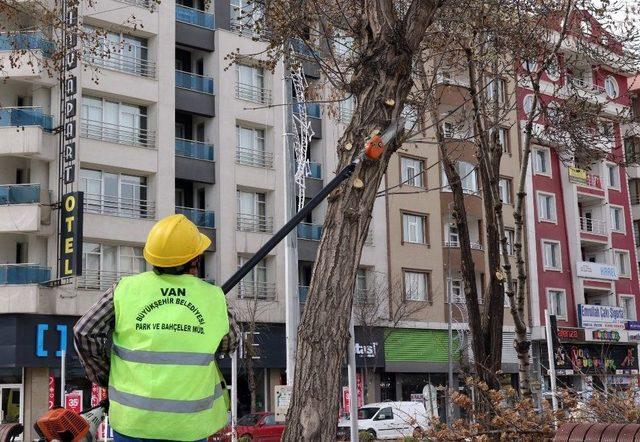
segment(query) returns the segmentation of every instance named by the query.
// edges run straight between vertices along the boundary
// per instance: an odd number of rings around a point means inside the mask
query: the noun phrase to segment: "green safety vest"
[[[115,431],[130,437],[182,441],[192,441],[206,438],[227,424],[228,397],[222,376],[214,359],[214,354],[229,329],[226,301],[222,290],[191,275],[156,275],[153,271],[121,279],[114,291],[115,321],[109,383],[110,423]]]

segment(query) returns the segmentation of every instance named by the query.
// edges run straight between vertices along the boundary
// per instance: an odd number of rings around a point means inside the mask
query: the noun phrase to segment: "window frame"
[[[555,314],[556,318],[562,320],[567,321],[568,319],[567,302],[566,289],[554,287],[546,287],[546,296],[547,308],[550,314]],[[565,313],[562,315],[557,314],[557,305],[555,305],[555,311],[551,313],[551,299],[550,294],[553,292],[562,293],[562,311]]]
[[[408,211],[404,210],[400,210],[401,234],[401,244],[424,245],[430,248],[429,222],[429,214],[417,212]],[[412,216],[420,217],[422,221],[423,236],[424,242],[414,242],[405,240],[405,235],[404,220],[405,215]]]
[[[403,289],[403,299],[406,303],[408,301],[421,302],[428,302],[430,305],[432,301],[431,290],[431,272],[427,270],[416,269],[408,268],[403,268],[402,271],[403,279],[402,277]],[[425,299],[415,299],[407,297],[407,274],[418,274],[423,276],[425,281]]]
[[[637,310],[636,299],[634,295],[630,294],[619,294],[618,297],[618,306],[625,308],[625,307],[626,306],[622,305],[622,299],[627,299],[632,301],[633,305],[633,317],[626,317],[626,314],[624,318],[630,321],[636,321],[637,319]]]
[[[464,291],[464,280],[461,278],[447,278],[446,280],[448,289],[447,296],[445,303],[450,304],[464,305],[466,301]],[[457,282],[458,285],[459,295],[456,297],[453,292],[454,286]]]
[[[614,264],[619,278],[631,279],[631,267],[630,254],[629,250],[623,249],[613,249]],[[625,265],[626,273],[622,273],[620,270],[619,259],[619,255],[625,256],[624,265]]]
[[[514,256],[515,254],[515,248],[514,250],[515,242],[515,229],[513,228],[505,227],[504,232],[505,230],[505,236],[507,240],[507,250],[508,256]]]
[[[400,186],[405,186],[420,188],[427,188],[427,184],[425,166],[425,159],[420,157],[405,154],[401,154],[399,157],[400,181]],[[406,182],[405,183],[404,171],[405,169],[403,163],[404,160],[413,161],[419,164],[421,169],[420,173],[416,174],[413,178],[409,179],[408,173]],[[412,184],[411,182],[416,180],[419,176],[421,183],[420,185]]]
[[[609,212],[610,216],[609,219],[611,224],[610,228],[612,233],[626,234],[626,228],[625,211],[623,206],[616,205],[610,204],[609,207]],[[613,214],[615,210],[619,210],[620,214],[621,229],[617,229],[614,224],[613,219]]]
[[[536,191],[536,200],[537,218],[538,222],[542,222],[554,224],[558,224],[558,218],[557,199],[555,194],[550,192],[540,191]],[[553,218],[546,219],[542,217],[542,213],[540,201],[541,196],[547,197],[551,197],[553,201]]]
[[[613,99],[618,99],[620,96],[620,87],[619,83],[616,78],[612,75],[607,75],[609,76],[606,76],[603,82],[603,87],[608,98]],[[607,85],[608,83],[613,86],[614,91],[613,95],[609,94],[609,89],[608,91]]]
[[[562,245],[560,241],[551,239],[541,239],[541,252],[543,264],[543,270],[546,271],[563,272],[562,253]],[[547,265],[546,259],[546,255],[545,244],[553,244],[557,246],[557,267],[551,267]]]
[[[621,191],[621,187],[620,170],[619,166],[614,163],[608,162],[604,165],[607,169],[607,188],[612,190]],[[611,176],[611,172],[612,168],[615,171],[615,175],[617,179],[617,185],[612,185],[610,180]]]
[[[551,156],[550,149],[547,147],[540,146],[536,146],[531,149],[534,151],[533,172],[536,175],[540,175],[548,177],[552,177],[553,176],[551,160]],[[538,159],[537,152],[539,151],[544,152],[546,160],[545,162],[547,165],[547,171],[538,170]]]
[[[502,204],[513,205],[513,191],[512,193],[513,185],[513,181],[511,177],[502,176],[499,177],[499,181],[498,185],[500,189],[500,194],[499,196],[501,200]],[[504,182],[507,186],[506,193],[507,198],[508,196],[508,201],[502,200],[502,196],[503,190],[500,184]]]

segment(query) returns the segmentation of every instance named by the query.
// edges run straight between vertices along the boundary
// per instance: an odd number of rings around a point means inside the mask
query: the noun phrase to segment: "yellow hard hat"
[[[147,238],[143,253],[147,262],[156,267],[175,267],[186,263],[200,255],[210,246],[211,240],[205,235],[199,232],[197,226],[182,214],[174,214],[166,217],[158,221],[152,228]]]

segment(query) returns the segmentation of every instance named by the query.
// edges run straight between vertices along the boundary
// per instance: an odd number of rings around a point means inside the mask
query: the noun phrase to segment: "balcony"
[[[177,110],[188,112],[211,118],[215,116],[215,107],[214,84],[213,78],[199,75],[193,73],[177,70],[175,73],[175,83],[176,87],[175,94],[175,106]]]
[[[316,58],[320,56],[318,49],[308,44],[304,41],[298,38],[294,38],[290,40],[290,44],[294,52],[299,55],[300,61],[305,75],[309,77],[318,78],[320,77],[320,67],[316,59]]]
[[[321,239],[323,227],[322,225],[313,224],[309,223],[300,223],[297,227],[297,237],[300,239],[319,241]]]
[[[268,169],[273,169],[273,153],[264,150],[254,149],[238,146],[236,147],[236,163],[243,165]]]
[[[116,71],[143,77],[155,78],[156,74],[156,64],[142,57],[128,55],[124,53],[110,53],[99,55],[86,51],[83,55],[83,61],[88,64],[97,67]],[[146,48],[142,47],[140,49],[146,50]]]
[[[84,138],[88,138],[111,143],[134,146],[135,147],[155,149],[155,131],[150,130],[137,127],[132,127],[97,121],[82,118],[80,126],[80,136]]]
[[[235,94],[236,98],[261,104],[271,104],[271,90],[266,88],[251,85],[237,82],[235,86]]]
[[[601,96],[605,96],[606,92],[603,86],[596,85],[589,81],[570,75],[566,75],[566,86],[568,92],[576,95],[581,98],[595,98]]]
[[[39,284],[51,280],[51,268],[42,266],[37,264],[31,264],[25,263],[23,264],[0,264],[0,285],[14,285]]]
[[[155,203],[139,199],[110,196],[109,195],[85,194],[84,199],[84,212],[89,213],[135,219],[154,219],[156,214]]]
[[[322,138],[322,121],[320,103],[294,103],[293,108],[293,112],[295,116],[300,116],[305,109],[308,120],[311,124],[311,128],[314,133],[313,138],[320,139]]]
[[[0,232],[35,232],[39,230],[41,221],[41,210],[40,206],[41,198],[41,189],[39,184],[17,184],[13,185],[0,185]]]
[[[123,277],[131,275],[133,273],[122,272],[107,270],[83,269],[83,274],[76,278],[77,289],[86,290],[97,290],[104,291],[110,288]]]
[[[591,218],[579,217],[579,226],[581,234],[583,233],[589,235],[608,236],[608,230],[605,222],[601,220]]]
[[[43,108],[39,107],[7,107],[0,109],[0,127],[12,127],[33,126],[37,126],[48,132],[52,131],[53,127],[53,118],[51,115],[45,114]]]
[[[45,58],[51,57],[55,50],[55,45],[40,32],[16,32],[14,33],[0,33],[0,63],[3,67],[0,78],[5,77],[33,81],[50,86],[52,86],[58,82],[54,76],[53,67]]]
[[[263,215],[259,215],[243,213],[237,213],[237,223],[236,230],[246,232],[271,233],[273,230],[273,221],[272,217],[268,217]]]
[[[215,177],[214,148],[212,144],[191,140],[176,138],[175,143],[175,178],[201,182],[211,184],[215,184]]]
[[[460,248],[460,243],[457,241],[444,241],[442,246],[449,248]],[[470,248],[473,250],[483,251],[484,249],[482,244],[478,242],[472,242],[474,241],[470,242]]]
[[[276,284],[271,282],[253,281],[242,280],[238,285],[238,298],[243,299],[273,300],[275,300],[276,288]]]
[[[215,19],[213,14],[181,5],[176,4],[176,43],[183,45],[208,51],[215,51],[214,39]]]
[[[215,228],[215,215],[213,211],[186,207],[176,206],[175,211],[176,214],[182,214],[192,221],[195,224],[200,227],[208,228],[212,229]]]
[[[316,196],[323,188],[322,174],[322,168],[321,164],[314,162],[308,162],[307,173],[305,181],[305,194],[307,198],[312,198]]]

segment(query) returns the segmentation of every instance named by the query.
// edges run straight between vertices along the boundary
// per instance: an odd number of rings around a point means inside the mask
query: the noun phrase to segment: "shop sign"
[[[350,395],[348,386],[342,386],[342,414],[349,414],[350,404]],[[357,408],[361,408],[364,404],[363,397],[363,388],[361,374],[357,374],[356,380],[357,402]]]
[[[592,330],[592,337],[594,341],[606,341],[619,342],[621,338],[620,336],[620,332],[616,330]]]
[[[640,342],[640,331],[629,331],[628,330],[627,335],[629,342]]]
[[[635,330],[640,331],[640,321],[627,321],[625,324],[625,329],[630,330]]]
[[[586,278],[610,280],[618,280],[617,270],[615,266],[600,263],[596,263],[585,261],[579,261],[577,264],[577,276]]]
[[[562,328],[558,328],[557,334],[558,338],[562,341],[585,341],[585,333],[584,329],[576,328],[566,328],[560,327]]]
[[[74,390],[64,395],[64,408],[71,410],[79,414],[82,412],[83,396],[83,390]]]
[[[55,406],[55,379],[54,375],[52,371],[51,370],[49,375],[48,390],[48,409],[50,410],[54,408]]]
[[[606,306],[579,304],[578,307],[578,312],[580,324],[584,328],[590,328],[625,329],[624,309],[622,307]]]
[[[566,344],[555,348],[554,353],[555,363],[557,374],[561,375],[580,374],[584,375],[605,374],[638,374],[638,354],[637,345],[612,345],[592,343],[593,344]]]
[[[587,174],[586,170],[573,167],[569,167],[568,169],[569,181],[578,184],[587,185]]]

